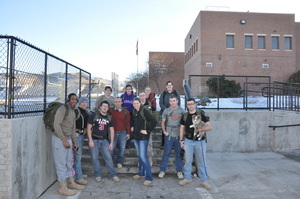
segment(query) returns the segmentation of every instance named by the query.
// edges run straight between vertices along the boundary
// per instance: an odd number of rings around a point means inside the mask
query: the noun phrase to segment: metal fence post
[[[45,54],[45,61],[44,76],[44,100],[43,98],[44,104],[44,111],[46,110],[47,106],[47,79],[48,81],[47,77],[48,79],[47,75],[48,61],[48,56],[49,55]]]
[[[14,72],[15,54],[15,50],[14,45],[15,47],[15,41],[13,37],[10,37],[9,40],[8,45],[10,46],[9,51],[9,66],[8,83],[8,119],[11,119],[12,115],[12,108],[14,108],[13,104],[12,103],[14,97],[13,93],[14,83]]]
[[[66,99],[68,95],[68,63],[66,63],[65,74],[65,95],[64,99]]]

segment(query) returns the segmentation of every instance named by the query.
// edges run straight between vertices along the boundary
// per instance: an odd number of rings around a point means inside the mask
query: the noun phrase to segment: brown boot
[[[74,176],[68,178],[68,188],[73,189],[81,190],[85,189],[85,187],[76,183],[75,182],[73,177]]]
[[[58,191],[59,194],[67,196],[72,196],[76,195],[76,192],[68,188],[67,189],[67,185],[66,181],[59,181],[60,185],[60,187]]]

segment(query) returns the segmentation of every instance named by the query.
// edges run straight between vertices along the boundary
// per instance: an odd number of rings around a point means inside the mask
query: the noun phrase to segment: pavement
[[[77,191],[77,195],[70,197],[60,196],[57,192],[59,186],[58,182],[54,183],[39,199],[131,199],[176,199],[180,198],[195,199],[300,199],[300,150],[285,150],[287,151],[269,152],[237,153],[231,152],[215,152],[207,153],[208,171],[209,177],[208,181],[212,187],[211,191],[200,187],[198,177],[193,177],[192,183],[182,186],[178,185],[178,181],[176,174],[167,172],[163,179],[159,179],[156,172],[153,174],[154,178],[153,183],[149,186],[143,186],[143,179],[137,180],[132,179],[132,174],[119,174],[121,182],[115,182],[109,179],[107,175],[104,175],[101,182],[96,182],[92,176],[87,179],[89,183],[83,191]]]

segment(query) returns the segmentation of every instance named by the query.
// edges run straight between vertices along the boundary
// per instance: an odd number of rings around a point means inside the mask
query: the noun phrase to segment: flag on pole
[[[136,55],[138,55],[138,41],[137,39],[136,48]]]

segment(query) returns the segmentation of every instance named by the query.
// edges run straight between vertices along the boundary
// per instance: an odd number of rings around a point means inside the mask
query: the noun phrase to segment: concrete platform
[[[62,199],[66,198],[71,199],[94,199],[98,198],[105,199],[169,199],[173,198],[202,199],[292,199],[300,199],[300,150],[288,150],[290,151],[270,152],[240,153],[226,152],[217,152],[207,153],[209,179],[208,182],[212,185],[212,189],[209,191],[199,186],[199,179],[194,177],[192,183],[182,186],[178,185],[178,180],[176,174],[166,174],[165,179],[159,179],[155,172],[153,183],[147,187],[143,186],[143,180],[132,180],[132,174],[123,174],[119,176],[121,181],[117,183],[104,176],[101,182],[97,183],[92,176],[88,178],[89,183],[84,191],[78,191],[76,196],[70,197],[64,197],[57,194],[58,186],[57,182],[50,187],[39,199]]]

